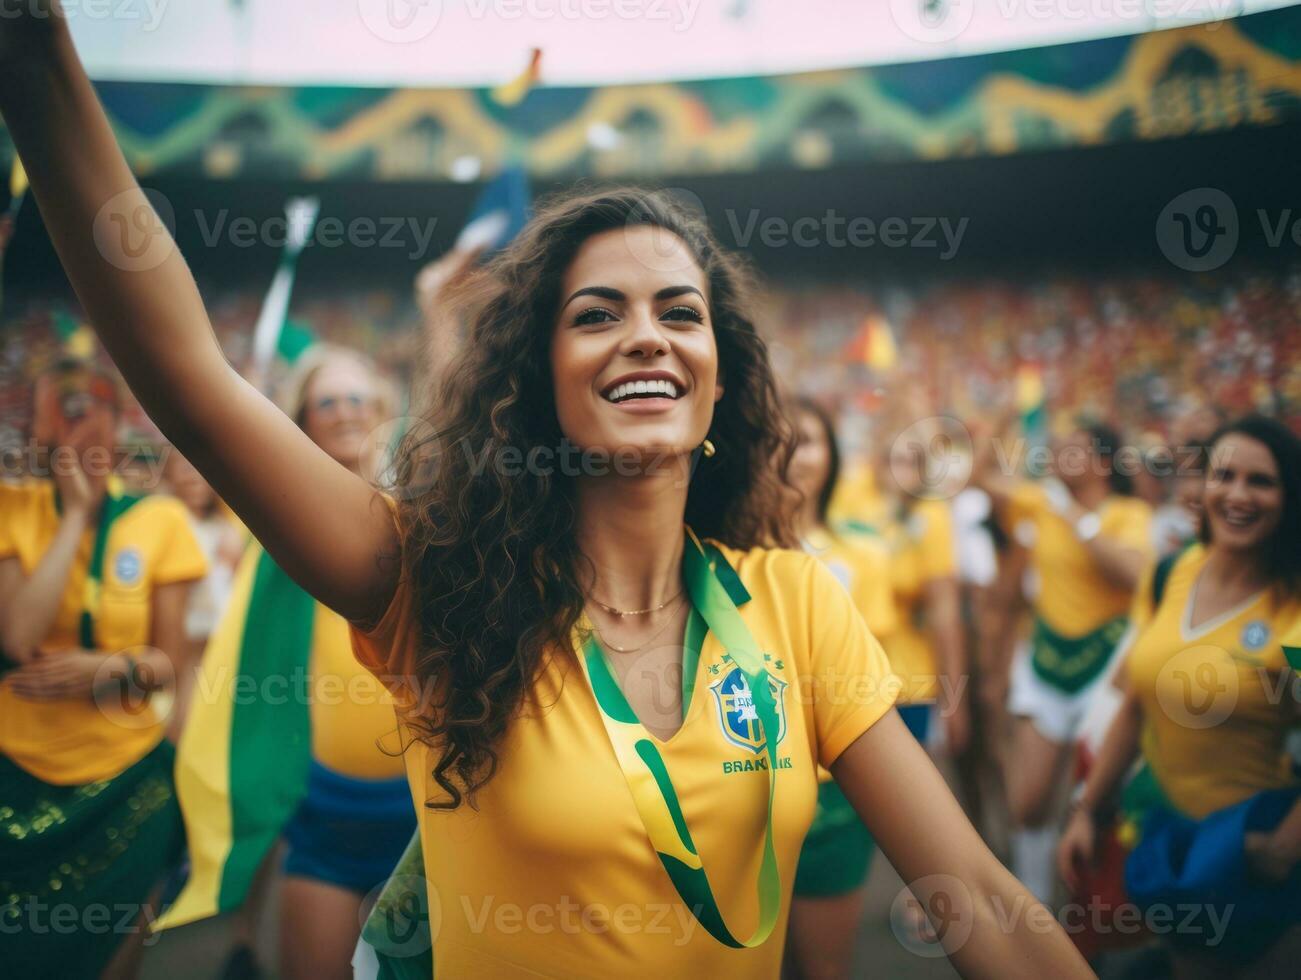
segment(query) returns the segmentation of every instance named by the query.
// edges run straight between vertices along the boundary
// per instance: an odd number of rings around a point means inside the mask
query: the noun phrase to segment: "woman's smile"
[[[673,372],[658,370],[654,371],[635,371],[621,375],[602,388],[600,397],[621,411],[633,414],[653,414],[671,410],[678,401],[688,394],[688,384]]]

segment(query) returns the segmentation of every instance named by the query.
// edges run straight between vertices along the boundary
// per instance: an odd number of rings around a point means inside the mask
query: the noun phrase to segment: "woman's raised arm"
[[[286,571],[315,597],[351,620],[375,620],[383,611],[396,583],[396,563],[379,558],[396,555],[398,543],[388,508],[366,482],[329,457],[227,363],[219,347],[188,266],[128,168],[97,97],[79,61],[57,0],[28,0],[0,17],[0,110],[24,164],[50,236],[89,319],[138,399],[162,430],[197,467]]]

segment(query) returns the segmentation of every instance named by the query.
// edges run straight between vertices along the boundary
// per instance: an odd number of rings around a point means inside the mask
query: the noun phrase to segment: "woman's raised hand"
[[[51,466],[54,481],[59,492],[61,505],[65,514],[93,515],[103,496],[104,481],[94,481],[88,476],[75,449],[70,446],[56,447],[52,455]]]
[[[377,560],[399,550],[390,510],[366,482],[324,453],[295,424],[233,371],[217,342],[192,275],[157,210],[168,202],[140,190],[77,54],[57,0],[0,0],[0,113],[24,165],[47,231],[90,322],[145,410],[232,507],[276,561],[310,593],[348,618],[369,622],[387,607],[397,581],[396,563]],[[322,536],[322,526],[337,530]]]

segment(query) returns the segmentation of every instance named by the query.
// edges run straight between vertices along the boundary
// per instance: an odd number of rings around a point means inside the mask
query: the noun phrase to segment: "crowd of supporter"
[[[889,286],[773,285],[759,313],[782,377],[853,418],[895,409],[906,414],[950,413],[963,418],[993,411],[1017,397],[1018,379],[1028,372],[1041,385],[1044,404],[1057,420],[1084,415],[1120,423],[1131,438],[1151,440],[1169,436],[1170,422],[1193,405],[1213,404],[1229,415],[1259,410],[1301,427],[1301,267],[1201,277],[1152,273],[1103,277],[1063,276],[1027,282],[987,280]],[[289,317],[317,337],[368,353],[402,390],[408,389],[420,349],[419,313],[411,297],[394,290],[333,288],[325,295],[299,290]],[[31,303],[0,317],[5,342],[0,360],[0,443],[10,445],[27,431],[31,377],[56,356],[80,312],[68,303]],[[209,291],[206,296],[216,332],[232,364],[245,365],[262,295],[248,291]],[[128,441],[150,442],[157,431],[134,404],[125,414]],[[869,323],[888,332],[893,355],[875,363],[864,337]]]
[[[809,393],[873,411],[891,390],[922,391],[930,406],[962,416],[983,411],[1014,395],[1018,372],[1032,371],[1041,378],[1044,400],[1052,412],[1067,418],[1082,414],[1119,421],[1136,436],[1146,431],[1166,435],[1171,421],[1190,402],[1215,404],[1229,414],[1260,411],[1301,423],[1301,268],[1205,277],[1147,274],[1096,278],[1063,276],[1034,282],[980,281],[869,290],[812,286],[774,291],[766,316],[783,374]],[[862,335],[869,320],[887,326],[898,348],[894,365],[870,367]]]
[[[969,699],[917,687],[900,705],[910,730],[952,768],[965,805],[1034,895],[1049,903],[1067,881],[1072,894],[1093,895],[1052,864],[1062,814],[1029,807],[1005,759],[1027,758],[1020,722],[1054,700],[1025,693],[1031,614],[1040,597],[1064,586],[1026,573],[1035,544],[1019,538],[1036,520],[1050,530],[1085,512],[1054,479],[1035,487],[992,458],[994,442],[1053,435],[1058,448],[1080,442],[1115,471],[1121,450],[1195,449],[1203,464],[1208,440],[1223,420],[1259,412],[1301,429],[1301,267],[1198,277],[1149,274],[884,285],[769,284],[758,305],[758,322],[802,429],[823,427],[846,453],[838,493],[817,517],[826,532],[882,551],[875,581],[899,608],[871,628],[880,635],[893,668],[902,675],[975,682]],[[252,348],[263,299],[256,290],[204,290],[214,330],[229,361],[293,414],[302,415],[304,357],[291,366],[292,355],[319,341],[339,346],[317,348],[343,374],[326,378],[352,392],[370,370],[341,348],[366,354],[402,398],[375,400],[400,416],[431,370],[427,339],[440,331],[423,322],[419,298],[394,289],[351,289],[342,283],[323,291],[298,288],[270,376],[255,377]],[[96,358],[110,375],[113,367],[71,303],[11,302],[0,318],[0,450],[6,463],[0,481],[21,477],[31,454],[36,380],[66,358]],[[1192,539],[1196,520],[1177,478],[1145,467],[1132,474],[1134,499],[1113,498],[1106,474],[1069,490],[1110,516],[1109,534],[1143,557],[1178,556]],[[214,494],[180,456],[170,453],[163,484],[133,478],[163,467],[122,468],[135,490],[169,491],[186,502],[198,532],[211,523],[210,561],[233,530]],[[1077,724],[1052,734],[1054,782],[1093,759],[1110,718],[1083,724],[1090,698],[1077,698]],[[121,385],[116,448],[151,462],[165,440]],[[256,893],[239,914],[235,954],[252,962],[253,933],[264,910]],[[966,434],[963,470],[940,472],[947,450],[936,437]],[[231,603],[232,559],[209,603],[208,629]],[[940,651],[920,665],[908,659],[907,630],[895,623],[925,624],[912,646]],[[1092,957],[1117,947],[1092,934],[1074,939]],[[1135,573],[1116,593],[1119,610],[1134,589]],[[909,920],[894,925],[910,935],[923,925]],[[1100,636],[1118,620],[1088,626]],[[899,584],[916,571],[913,593]],[[1086,548],[1072,538],[1053,548]],[[378,415],[357,423],[373,432]],[[896,438],[911,427],[920,440]],[[960,475],[964,486],[942,482]]]

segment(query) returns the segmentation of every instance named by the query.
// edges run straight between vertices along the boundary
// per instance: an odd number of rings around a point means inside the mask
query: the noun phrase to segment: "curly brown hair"
[[[782,410],[767,351],[746,307],[753,283],[741,261],[718,247],[704,219],[663,192],[624,188],[557,197],[546,203],[514,241],[482,269],[467,334],[440,387],[436,404],[398,450],[395,474],[403,541],[402,574],[413,594],[419,633],[415,662],[388,665],[423,692],[436,692],[404,717],[416,737],[435,752],[434,778],[449,799],[426,802],[432,808],[453,809],[491,778],[497,767],[496,746],[521,706],[528,687],[551,652],[567,649],[584,605],[583,573],[590,571],[577,545],[575,481],[551,467],[504,468],[483,461],[527,457],[531,448],[567,446],[557,418],[550,366],[550,347],[563,275],[582,243],[598,233],[642,224],[662,228],[685,241],[707,279],[720,368],[728,393],[715,407],[710,433],[717,454],[697,459],[688,489],[686,520],[698,534],[739,548],[790,543],[781,501],[781,475],[793,445],[792,428]]]

